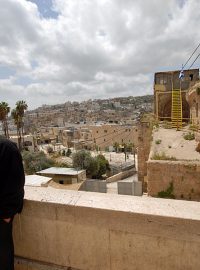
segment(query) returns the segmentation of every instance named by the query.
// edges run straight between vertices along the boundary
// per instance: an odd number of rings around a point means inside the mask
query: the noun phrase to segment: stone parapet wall
[[[148,194],[151,196],[158,196],[158,193],[162,191],[166,191],[169,187],[172,182],[173,184],[173,189],[172,193],[176,199],[180,199],[193,200],[200,201],[200,162],[191,161],[175,161],[151,160],[147,163],[148,169],[147,167],[148,176],[147,174],[148,182]]]
[[[15,252],[17,257],[16,270],[68,269],[93,270],[162,270],[183,269],[200,270],[199,252],[200,248],[200,212],[199,203],[192,202],[152,198],[144,198],[106,194],[60,190],[49,188],[33,188],[27,187],[25,205],[21,217],[21,221],[16,217],[14,221],[14,232]]]

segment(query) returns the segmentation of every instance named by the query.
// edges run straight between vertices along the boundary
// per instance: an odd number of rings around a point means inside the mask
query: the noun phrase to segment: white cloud
[[[198,27],[200,20],[200,4],[198,0],[183,1],[179,0],[160,1],[160,0],[145,1],[127,0],[54,0],[53,8],[58,14],[57,18],[45,18],[39,13],[37,5],[31,2],[23,0],[1,0],[0,17],[0,65],[6,65],[15,69],[16,73],[11,79],[8,74],[7,82],[0,80],[0,99],[12,102],[22,98],[26,100],[32,108],[43,103],[60,103],[70,100],[81,100],[91,98],[102,98],[115,96],[140,95],[152,92],[152,74],[162,67],[172,69],[179,67],[188,57],[194,48],[200,41],[200,34]],[[23,76],[35,81],[25,85],[20,85],[16,80]]]

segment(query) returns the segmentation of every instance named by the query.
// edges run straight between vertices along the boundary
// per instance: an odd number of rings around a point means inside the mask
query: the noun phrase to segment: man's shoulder
[[[18,152],[18,148],[16,143],[8,139],[4,138],[0,138],[0,147],[6,147],[8,149],[15,151],[17,150]]]

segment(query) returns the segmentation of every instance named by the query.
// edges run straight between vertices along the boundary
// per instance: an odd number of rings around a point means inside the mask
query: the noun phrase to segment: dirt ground
[[[195,149],[198,143],[196,140],[188,140],[184,139],[184,135],[190,132],[194,133],[188,129],[188,127],[183,128],[183,130],[179,131],[174,130],[176,129],[165,129],[160,127],[160,128],[155,129],[153,133],[153,138],[150,157],[152,157],[153,154],[158,153],[160,154],[163,153],[170,157],[174,157],[178,160],[199,160],[200,162],[200,153],[198,153]]]

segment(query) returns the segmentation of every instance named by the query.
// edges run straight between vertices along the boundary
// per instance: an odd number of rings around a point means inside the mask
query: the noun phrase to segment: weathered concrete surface
[[[95,179],[97,180],[90,179],[89,180],[85,180],[81,186],[79,190],[82,191],[96,192],[105,193],[107,192],[107,185],[105,180],[101,180]]]
[[[51,188],[33,188],[27,187],[25,205],[21,218],[21,231],[19,220],[16,216],[14,224],[14,235],[16,252],[17,256],[44,263],[84,270],[146,270],[169,270],[173,269],[180,270],[200,270],[199,254],[200,246],[200,205],[196,202],[179,201],[116,195],[60,190],[55,190]],[[17,270],[28,269],[35,270],[40,268],[22,268],[18,265]]]
[[[148,160],[148,194],[151,196],[158,196],[158,192],[162,191],[166,191],[169,187],[171,182],[173,185],[173,189],[172,193],[176,199],[184,199],[191,200],[200,201],[200,161],[193,162],[195,161],[176,161],[152,160]]]

